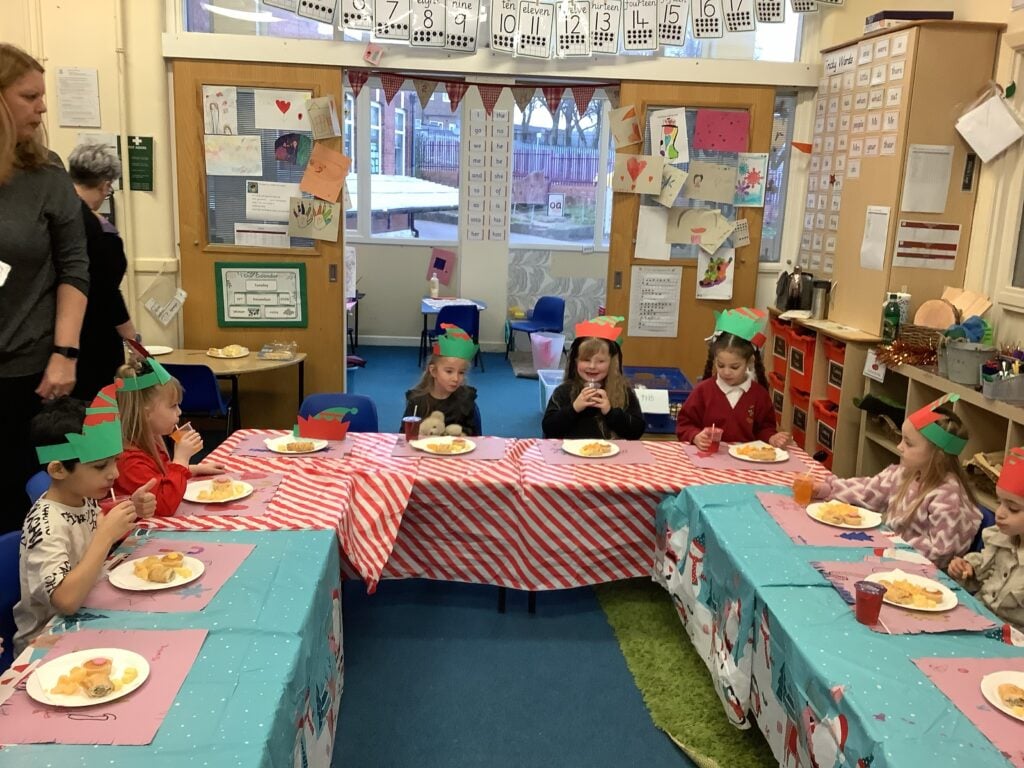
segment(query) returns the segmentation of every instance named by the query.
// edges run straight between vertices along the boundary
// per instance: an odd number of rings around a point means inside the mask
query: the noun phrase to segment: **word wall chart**
[[[510,223],[512,122],[511,109],[494,109],[490,117],[482,107],[470,110],[466,176],[467,184],[466,239],[472,241],[507,241]]]

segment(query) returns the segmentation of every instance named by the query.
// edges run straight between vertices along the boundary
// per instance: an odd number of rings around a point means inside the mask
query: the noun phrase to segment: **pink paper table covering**
[[[879,623],[870,627],[874,631],[891,635],[947,632],[952,631],[983,631],[996,626],[995,622],[960,602],[952,610],[940,612],[914,611],[883,603]],[[855,582],[863,579],[873,573],[898,569],[908,573],[935,579],[938,572],[934,566],[894,560],[883,561],[878,558],[869,558],[860,562],[833,561],[812,563],[831,583],[849,604],[853,599]],[[855,610],[851,602],[850,611]]]
[[[205,569],[199,579],[176,588],[152,591],[139,591],[123,590],[113,586],[104,575],[84,599],[83,607],[104,610],[143,611],[164,613],[198,611],[206,607],[224,584],[234,573],[255,547],[249,544],[155,539],[143,543],[129,554],[128,560],[152,556],[161,556],[170,551],[178,551],[204,562]]]
[[[469,438],[475,445],[474,451],[457,456],[433,455],[414,448],[403,439],[397,440],[393,449],[392,455],[399,458],[407,458],[450,461],[455,460],[465,461],[482,460],[500,460],[506,457],[507,447],[509,440],[498,437],[480,436]]]
[[[1011,671],[1024,672],[1024,657],[1008,658],[914,658],[914,663],[935,685],[1007,758],[1012,766],[1024,768],[1024,722],[1017,721],[995,708],[986,700],[981,691],[981,681],[986,675],[1001,671]]]
[[[254,488],[254,493],[243,499],[234,502],[205,504],[192,502],[183,500],[174,516],[201,515],[244,516],[257,516],[265,514],[283,479],[284,474],[244,470],[242,471],[230,471],[218,476],[225,476],[250,483]],[[190,483],[211,479],[201,477],[193,479]]]
[[[93,648],[119,648],[137,652],[149,661],[151,675],[137,690],[108,704],[100,704],[86,709],[62,709],[37,703],[23,690],[18,690],[0,708],[0,744],[25,744],[146,745],[152,742],[198,654],[207,635],[207,630],[86,630],[60,635],[42,663],[68,653]]]
[[[739,460],[728,453],[729,445],[723,442],[719,452],[704,456],[693,444],[681,443],[684,449],[694,466],[699,469],[710,469],[757,472],[770,472],[807,473],[816,462],[809,459],[805,460],[806,454],[798,449],[786,448],[790,456],[785,462],[771,463],[761,463]]]
[[[339,459],[352,451],[352,444],[348,439],[340,441],[330,441],[325,449],[311,453],[293,454],[284,454],[273,451],[266,447],[265,442],[266,437],[279,437],[289,435],[288,431],[279,430],[264,434],[250,434],[244,437],[231,448],[233,455],[262,457],[265,453],[275,459],[288,462],[335,459]]]
[[[539,455],[542,460],[549,464],[556,465],[586,466],[597,465],[604,466],[650,464],[654,463],[655,459],[646,448],[644,443],[637,441],[618,440],[610,441],[619,447],[619,453],[611,456],[596,458],[587,458],[574,455],[563,450],[561,440],[540,440],[536,445],[535,449],[531,453],[531,457]]]
[[[889,547],[901,541],[895,533],[878,528],[863,530],[844,529],[818,522],[808,516],[804,507],[796,503],[791,496],[766,492],[757,492],[757,498],[768,513],[795,543],[812,546],[826,546],[882,548]]]

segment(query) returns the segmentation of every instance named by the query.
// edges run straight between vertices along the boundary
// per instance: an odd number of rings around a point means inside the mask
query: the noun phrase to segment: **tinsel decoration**
[[[924,345],[909,344],[901,340],[897,340],[889,345],[884,345],[879,348],[876,357],[878,361],[888,366],[894,366],[903,364],[920,366],[937,365],[937,352],[934,348]]]

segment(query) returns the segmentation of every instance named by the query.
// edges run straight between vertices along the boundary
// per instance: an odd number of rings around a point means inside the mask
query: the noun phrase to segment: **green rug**
[[[693,648],[667,594],[661,587],[646,579],[636,579],[595,586],[596,594],[618,641],[628,666],[656,725],[667,733],[700,768],[760,768],[778,765],[761,734],[754,728],[742,732],[728,722],[713,686],[707,669]]]

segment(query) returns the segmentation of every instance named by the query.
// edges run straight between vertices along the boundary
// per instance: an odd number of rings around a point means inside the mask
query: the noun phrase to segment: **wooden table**
[[[241,427],[241,414],[238,393],[238,377],[243,375],[261,373],[297,365],[298,401],[296,413],[304,398],[304,362],[307,357],[306,353],[299,352],[290,360],[260,359],[253,350],[247,356],[238,358],[218,358],[207,355],[205,349],[183,349],[175,349],[169,353],[157,356],[160,362],[165,363],[188,365],[207,365],[219,379],[228,379],[231,383],[231,395],[237,425]]]

